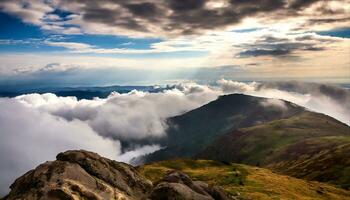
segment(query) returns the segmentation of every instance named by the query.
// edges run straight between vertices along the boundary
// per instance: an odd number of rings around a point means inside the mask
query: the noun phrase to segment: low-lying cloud
[[[60,97],[50,93],[42,94],[29,94],[18,96],[14,98],[0,98],[0,125],[1,129],[0,140],[0,193],[5,194],[8,190],[8,186],[17,177],[41,163],[47,160],[53,160],[57,153],[70,149],[84,149],[94,151],[109,158],[126,162],[131,162],[134,157],[150,153],[162,148],[156,141],[166,135],[167,126],[166,119],[196,108],[216,99],[220,95],[232,93],[242,93],[250,95],[273,98],[260,103],[264,106],[274,109],[285,109],[285,103],[279,99],[286,100],[305,107],[311,110],[329,115],[345,123],[350,124],[350,91],[336,86],[296,82],[274,83],[245,83],[222,79],[212,86],[189,83],[178,84],[164,89],[157,93],[144,92],[135,90],[124,94],[113,92],[106,99],[98,98],[90,100],[79,100],[75,97]]]
[[[118,154],[120,154],[120,142],[106,139],[97,134],[84,122],[77,120],[68,121],[57,117],[45,112],[29,108],[14,99],[0,99],[0,125],[1,129],[0,140],[0,194],[5,194],[10,184],[20,175],[31,169],[42,162],[48,160],[53,160],[58,152],[64,151],[70,149],[86,149],[97,152],[105,156],[116,159]]]
[[[346,89],[337,86],[324,84],[312,83],[306,83],[294,81],[288,82],[260,83],[244,83],[222,79],[218,81],[218,85],[222,88],[225,93],[242,93],[250,95],[271,98],[282,99],[307,108],[313,111],[323,113],[333,117],[347,124],[350,124],[350,91]]]
[[[279,99],[267,99],[261,102],[261,104],[262,106],[267,108],[280,110],[285,111],[289,110],[288,109],[287,105],[286,105],[285,101],[283,101]]]
[[[133,140],[142,139],[150,137],[158,138],[164,135],[167,126],[165,123],[166,118],[177,115],[200,106],[216,98],[221,92],[207,86],[203,86],[195,84],[179,84],[174,88],[158,93],[151,93],[134,90],[128,93],[124,94],[113,92],[105,99],[96,98],[92,100],[78,100],[74,97],[59,97],[54,94],[47,93],[42,95],[38,94],[30,94],[18,96],[15,99],[21,102],[25,105],[63,118],[70,121],[76,119],[86,122],[90,127],[103,136],[119,140]]]

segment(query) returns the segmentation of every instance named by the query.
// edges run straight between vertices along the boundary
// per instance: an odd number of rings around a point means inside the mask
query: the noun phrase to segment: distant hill
[[[286,119],[275,120],[270,122],[230,132],[220,137],[202,152],[196,155],[196,158],[219,160],[221,161],[242,163],[267,167],[272,169],[295,177],[332,183],[337,184],[345,188],[350,188],[350,127],[328,116],[322,114],[305,111]]]
[[[350,199],[350,191],[345,190],[323,183],[307,181],[275,173],[267,169],[245,165],[215,161],[201,160],[177,159],[179,160],[171,160],[152,163],[138,167],[139,172],[154,183],[157,183],[166,174],[171,170],[181,171],[187,174],[195,181],[202,181],[214,185],[221,186],[227,192],[237,199],[242,200],[248,200],[257,199],[262,200],[281,199],[290,200],[294,199],[301,200],[343,200]]]
[[[25,94],[33,93],[37,93],[41,94],[46,93],[52,93],[58,95],[56,96],[61,96],[65,97],[69,96],[73,96],[80,100],[81,99],[92,99],[97,97],[101,98],[105,98],[109,96],[113,92],[123,93],[127,93],[133,90],[143,91],[148,92],[154,93],[159,92],[165,89],[169,89],[169,87],[142,86],[121,86],[115,85],[117,86],[94,87],[93,86],[89,87],[88,86],[84,87],[68,87],[46,88],[46,87],[31,89],[33,88],[0,88],[0,97],[13,97]]]
[[[256,97],[240,94],[232,94],[222,96],[215,100],[201,107],[188,112],[182,115],[170,118],[167,122],[169,127],[167,131],[167,137],[160,143],[167,148],[158,151],[150,155],[145,158],[146,162],[168,159],[170,158],[185,157],[190,158],[203,150],[220,136],[238,128],[248,127],[279,119],[288,118],[297,114],[304,112],[304,108],[283,100],[273,100],[265,98]]]

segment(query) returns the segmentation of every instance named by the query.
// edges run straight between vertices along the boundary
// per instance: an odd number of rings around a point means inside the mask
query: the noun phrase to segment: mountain
[[[289,118],[276,120],[262,124],[232,131],[220,137],[207,148],[195,156],[196,158],[217,160],[229,162],[235,162],[266,167],[285,174],[304,179],[328,182],[342,186],[344,188],[350,188],[350,127],[328,116],[314,112],[304,111]]]
[[[173,117],[168,120],[167,138],[161,143],[165,148],[146,156],[143,161],[150,162],[178,158],[195,158],[239,163],[267,167],[278,172],[299,178],[327,182],[346,188],[350,188],[350,127],[334,118],[318,113],[312,112],[289,102],[275,99],[269,99],[238,94],[222,96],[208,104],[179,116]]]
[[[188,200],[235,200],[227,193],[221,187],[209,185],[204,182],[196,181],[195,183],[190,177],[183,173],[178,171],[170,171],[163,176],[157,183],[152,184],[152,182],[141,175],[134,167],[124,163],[118,162],[104,158],[95,153],[79,150],[81,151],[68,151],[57,155],[57,160],[43,163],[33,170],[28,172],[19,178],[10,186],[11,190],[9,194],[2,199],[7,200],[23,199],[28,200],[44,200],[48,199],[53,200],[100,200],[104,199],[129,200],[175,200],[179,199]]]
[[[154,153],[144,158],[146,162],[157,161],[171,158],[182,157],[190,158],[203,150],[220,136],[238,128],[247,127],[279,119],[288,118],[304,111],[304,108],[283,100],[271,99],[256,97],[240,94],[232,94],[222,96],[217,99],[201,107],[188,112],[182,115],[173,117],[168,119],[167,123],[169,127],[167,131],[167,137],[161,143],[165,148]]]
[[[350,198],[350,192],[327,184],[307,181],[276,174],[269,170],[245,165],[204,160],[175,160],[163,161],[136,167],[123,163],[104,158],[95,153],[82,150],[78,151],[68,151],[57,155],[57,160],[44,163],[20,177],[11,185],[11,192],[2,199],[7,200],[22,199],[29,200],[33,199],[72,200],[82,199],[95,200],[109,199],[128,200],[228,200],[269,199],[329,199],[342,200]]]

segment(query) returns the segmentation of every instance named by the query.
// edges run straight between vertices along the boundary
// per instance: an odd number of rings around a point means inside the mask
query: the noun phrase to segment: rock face
[[[232,199],[226,192],[219,187],[211,186],[203,182],[199,181],[193,181],[185,174],[181,172],[176,171],[172,171],[163,178],[155,187],[152,191],[150,195],[150,199],[155,200],[176,200],[180,199],[197,200],[228,200]]]
[[[3,199],[7,200],[22,199],[28,200],[37,199],[42,200],[46,199],[61,200],[76,200],[85,199],[98,200],[106,199],[129,200],[140,200],[177,199],[192,200],[201,199],[206,200],[219,199],[229,199],[225,192],[219,188],[209,186],[202,182],[194,182],[185,174],[178,172],[173,172],[164,177],[164,179],[154,187],[151,182],[139,174],[135,168],[127,164],[107,159],[100,156],[98,154],[80,150],[82,151],[68,151],[57,155],[57,160],[44,163],[40,165],[35,169],[28,172],[19,178],[10,186],[11,192]]]
[[[133,167],[126,164],[114,161],[101,157],[97,154],[85,151],[66,151],[68,152],[57,154],[57,161],[47,162],[40,165],[35,169],[28,172],[24,175],[16,180],[11,186],[11,193],[4,199],[66,199],[70,200],[79,199],[133,199],[137,200],[146,198],[147,191],[152,190],[152,183],[148,180],[142,177]]]

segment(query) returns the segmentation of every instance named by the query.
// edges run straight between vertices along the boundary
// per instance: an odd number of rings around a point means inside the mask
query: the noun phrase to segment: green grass
[[[350,167],[350,127],[325,115],[306,111],[302,113],[286,119],[282,119],[246,128],[238,129],[242,132],[233,132],[220,138],[199,155],[199,158],[228,161],[252,165],[264,166],[295,177],[332,183],[344,188],[349,188],[350,182],[348,167]]]
[[[197,180],[207,182],[208,184],[217,185],[223,187],[226,191],[235,196],[238,196],[242,199],[260,199],[264,200],[271,199],[295,199],[306,200],[327,199],[344,200],[350,198],[350,192],[345,190],[340,189],[330,185],[316,182],[311,182],[274,173],[267,169],[238,164],[225,164],[220,162],[204,160],[197,160],[179,159],[177,160],[172,160],[156,162],[138,167],[139,172],[154,183],[158,183],[165,174],[171,170],[177,170],[182,171],[190,176],[193,180]],[[321,190],[321,193],[316,191]]]

